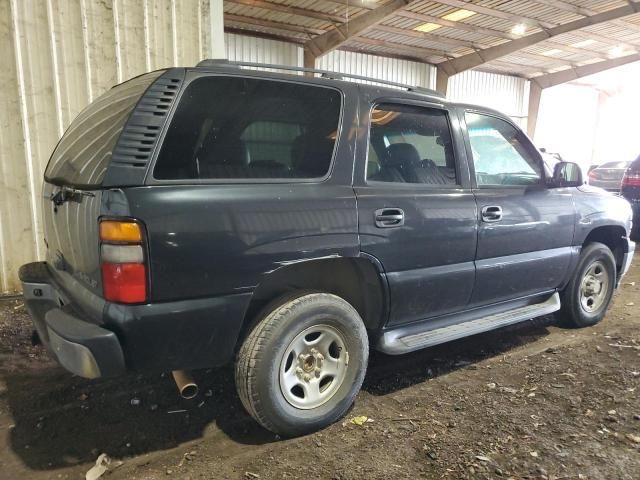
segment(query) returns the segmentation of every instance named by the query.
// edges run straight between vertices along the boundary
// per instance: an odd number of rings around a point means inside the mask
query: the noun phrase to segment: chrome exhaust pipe
[[[173,370],[172,373],[174,380],[182,398],[187,399],[191,399],[195,397],[198,393],[199,389],[193,378],[189,372],[185,370]]]

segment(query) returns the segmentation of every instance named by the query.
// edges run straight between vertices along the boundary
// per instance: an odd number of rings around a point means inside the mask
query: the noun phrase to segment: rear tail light
[[[128,220],[102,220],[99,225],[101,245],[100,244],[102,278],[104,298],[109,301],[119,303],[144,303],[147,299],[147,283],[148,273],[144,250],[144,239],[142,227],[139,223]]]
[[[623,179],[622,185],[625,186],[640,186],[640,172],[631,172],[627,171],[624,176]]]

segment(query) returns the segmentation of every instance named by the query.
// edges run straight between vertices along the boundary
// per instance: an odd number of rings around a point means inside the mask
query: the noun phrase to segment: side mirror
[[[552,187],[577,187],[584,184],[581,167],[577,164],[572,162],[565,162],[563,161],[556,164],[554,167],[552,182]]]

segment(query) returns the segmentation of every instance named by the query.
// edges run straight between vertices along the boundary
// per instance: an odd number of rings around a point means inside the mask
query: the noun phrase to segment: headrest
[[[215,164],[238,165],[246,165],[248,162],[248,157],[245,142],[240,139],[232,138],[226,141],[221,145],[219,150],[216,152],[221,158],[215,160]]]
[[[417,165],[420,161],[420,157],[418,151],[413,145],[406,143],[398,143],[389,145],[386,150],[387,154],[387,158],[385,164],[386,167],[390,167],[403,168]]]
[[[238,138],[228,137],[221,137],[212,128],[205,138],[199,151],[197,156],[202,161],[214,165],[245,165],[249,162],[245,142]]]

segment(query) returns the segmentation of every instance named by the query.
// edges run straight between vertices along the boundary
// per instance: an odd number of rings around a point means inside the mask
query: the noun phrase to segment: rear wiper
[[[83,196],[90,197],[95,197],[95,193],[89,191],[81,190],[65,186],[61,186],[59,190],[50,196],[50,200],[57,206],[61,205],[68,201],[73,201],[80,202]]]

